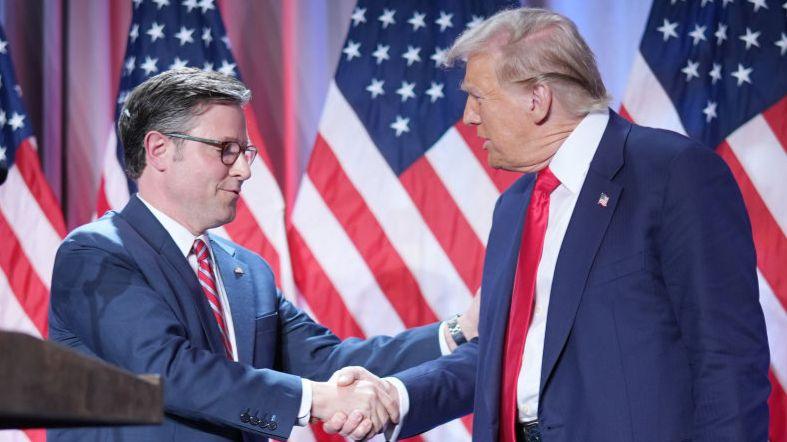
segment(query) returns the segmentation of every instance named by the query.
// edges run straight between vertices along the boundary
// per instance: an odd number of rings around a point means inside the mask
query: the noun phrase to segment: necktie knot
[[[537,176],[535,185],[534,190],[536,192],[542,192],[548,195],[550,194],[561,184],[559,180],[553,173],[549,167],[547,167],[539,172]]]
[[[201,238],[197,238],[194,242],[192,249],[193,252],[197,258],[198,261],[202,260],[207,254],[207,246],[205,242]]]

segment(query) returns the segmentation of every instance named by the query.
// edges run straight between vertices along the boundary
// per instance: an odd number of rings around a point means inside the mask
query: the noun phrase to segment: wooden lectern
[[[20,333],[0,331],[0,428],[28,428],[152,424],[160,424],[163,420],[163,391],[158,375],[136,376],[97,359],[87,357],[63,346]]]

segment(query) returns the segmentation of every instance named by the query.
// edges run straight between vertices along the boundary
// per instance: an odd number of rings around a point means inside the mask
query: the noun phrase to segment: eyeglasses
[[[169,137],[198,142],[212,146],[220,150],[222,163],[228,166],[232,166],[236,161],[242,152],[248,164],[251,164],[257,155],[258,149],[252,145],[244,145],[237,141],[222,141],[197,137],[181,133],[162,133]]]

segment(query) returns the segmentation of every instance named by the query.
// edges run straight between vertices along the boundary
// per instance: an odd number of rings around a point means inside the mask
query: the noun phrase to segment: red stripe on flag
[[[463,424],[471,435],[472,435],[473,429],[473,414],[469,414],[461,418],[461,420]]]
[[[258,150],[258,155],[265,164],[268,169],[272,171],[274,170],[263,138],[259,130],[259,126],[257,122],[256,115],[250,105],[244,108],[244,112],[247,122],[247,129],[251,142]]]
[[[102,217],[105,213],[111,209],[108,199],[106,195],[105,185],[106,181],[103,172],[102,174],[98,191],[96,206],[97,208],[96,213],[96,217],[98,218]]]
[[[487,154],[483,147],[484,140],[477,136],[474,129],[460,121],[454,126],[465,141],[484,169],[490,177],[500,192],[504,191],[517,179],[522,175],[514,172],[491,168],[488,164],[487,159]]]
[[[316,423],[309,426],[316,440],[320,442],[346,442],[345,438],[337,434],[329,434],[324,431],[322,427],[324,423]]]
[[[630,115],[625,107],[622,104],[619,110],[619,114],[630,122],[632,122],[633,124],[634,121],[631,115]]]
[[[11,290],[17,299],[22,308],[43,337],[47,337],[47,320],[49,292],[33,268],[18,240],[2,212],[0,212],[0,238],[3,238],[3,252],[0,256],[0,268],[7,277]]]
[[[417,281],[386,235],[376,218],[343,170],[337,159],[324,139],[318,134],[308,170],[309,176],[326,204],[337,219],[367,264],[381,289],[407,328],[435,322],[437,317],[426,302]]]
[[[63,238],[66,234],[66,230],[59,204],[47,182],[41,170],[37,154],[30,143],[30,139],[26,139],[21,142],[17,151],[14,164],[17,168],[30,191],[33,196],[37,201],[43,212],[56,232]]]
[[[758,267],[784,309],[787,310],[787,274],[784,270],[784,263],[787,263],[787,239],[762,199],[740,163],[725,140],[716,150],[729,166],[741,190],[752,225],[754,241],[757,254]]]
[[[31,442],[46,442],[46,431],[43,429],[26,429],[22,430]]]
[[[762,113],[764,118],[779,141],[782,148],[787,152],[787,95],[778,102]]]
[[[316,259],[296,228],[290,227],[288,236],[293,267],[293,276],[295,283],[315,315],[318,321],[330,329],[338,336],[343,339],[354,337],[364,338],[366,336],[347,308],[342,297]]]
[[[474,293],[480,286],[485,248],[474,232],[449,192],[425,156],[422,156],[399,176],[400,180],[438,241],[470,291]]]
[[[278,287],[282,287],[281,280],[281,273],[280,260],[278,252],[262,230],[246,204],[242,196],[238,200],[236,206],[236,215],[234,220],[230,223],[224,226],[229,235],[233,241],[258,254],[269,264],[274,274]]]
[[[787,395],[783,387],[775,376],[771,369],[769,376],[771,382],[772,390],[768,403],[770,410],[770,433],[769,437],[771,442],[787,442]]]

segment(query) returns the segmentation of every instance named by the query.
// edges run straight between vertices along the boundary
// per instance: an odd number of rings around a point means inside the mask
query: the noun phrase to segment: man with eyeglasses
[[[258,256],[236,244],[207,233],[208,229],[226,224],[234,218],[242,183],[250,177],[250,165],[258,151],[248,143],[243,107],[250,100],[250,92],[238,79],[188,68],[164,72],[137,86],[128,97],[118,122],[118,133],[125,150],[125,170],[140,190],[126,206],[72,232],[58,250],[52,277],[49,338],[137,373],[160,373],[164,382],[165,422],[159,426],[149,426],[50,430],[50,440],[107,441],[187,440],[192,441],[259,440],[269,437],[286,439],[295,425],[306,425],[311,419],[348,421],[356,440],[375,434],[388,422],[398,422],[398,398],[389,385],[368,374],[368,380],[345,386],[333,372],[354,364],[382,376],[436,358],[447,351],[437,337],[447,329],[436,324],[410,330],[395,337],[340,340],[281,296],[268,265]],[[470,321],[462,322],[466,334],[474,333]]]

